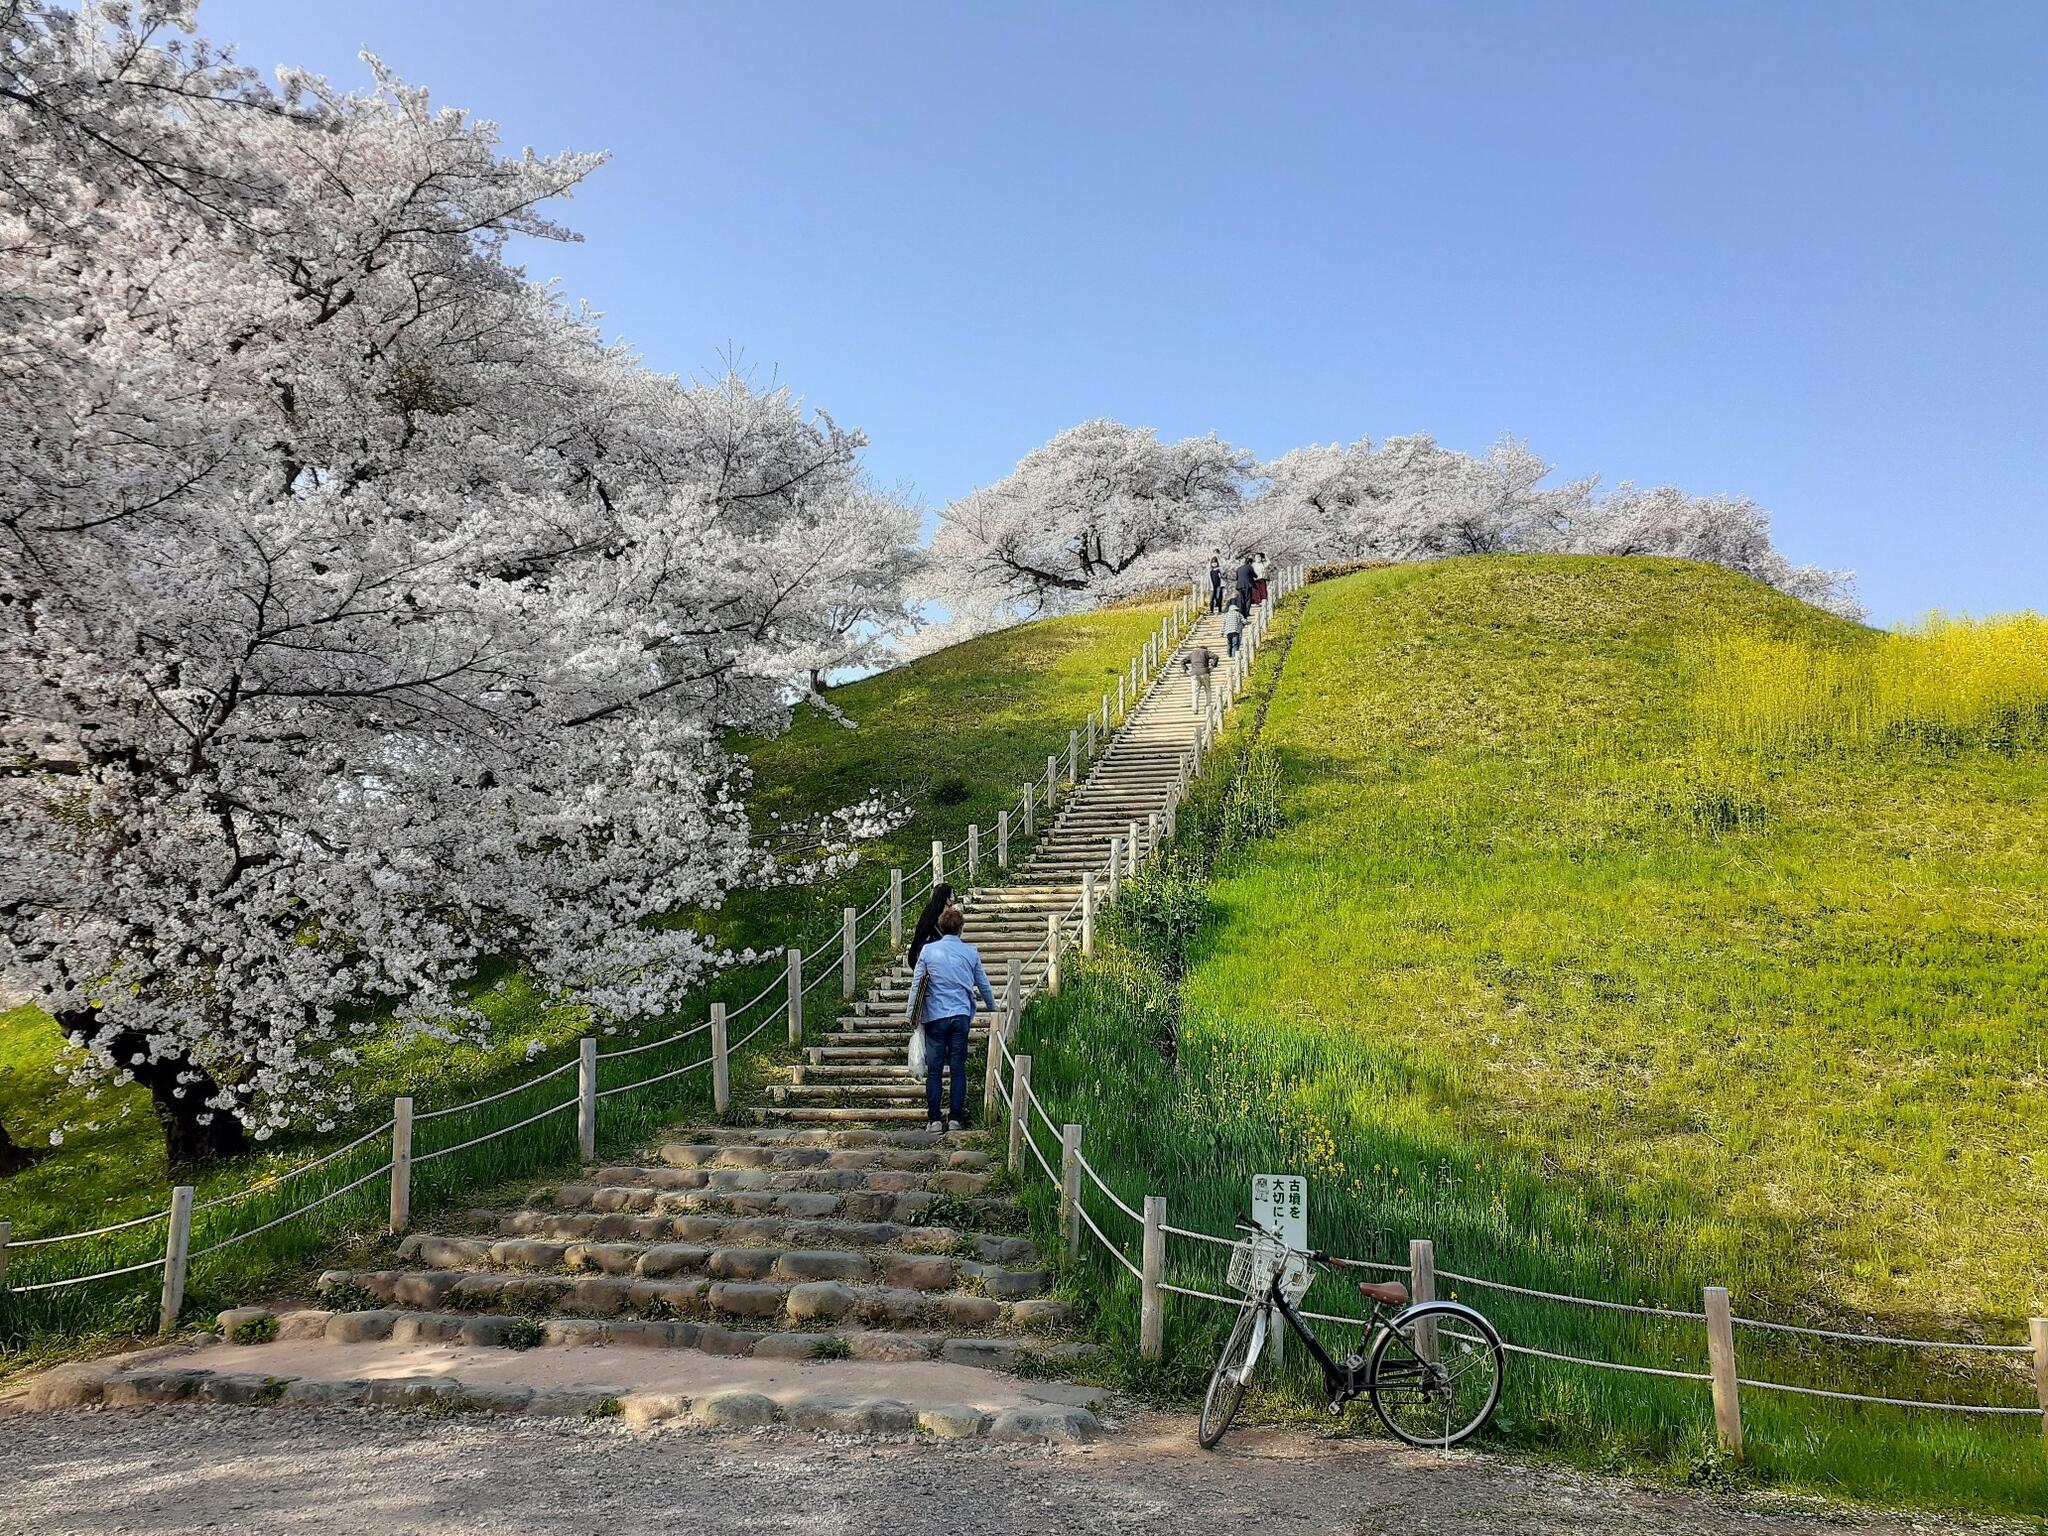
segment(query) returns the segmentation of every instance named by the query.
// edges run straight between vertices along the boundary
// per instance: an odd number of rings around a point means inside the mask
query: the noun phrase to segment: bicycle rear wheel
[[[1367,1363],[1368,1394],[1382,1423],[1400,1440],[1422,1448],[1450,1448],[1475,1434],[1490,1418],[1501,1396],[1505,1356],[1498,1333],[1482,1318],[1460,1307],[1425,1304],[1412,1308],[1377,1337]],[[1436,1339],[1433,1350],[1425,1342],[1432,1331]]]
[[[1245,1306],[1227,1340],[1207,1388],[1198,1425],[1198,1442],[1203,1449],[1214,1449],[1232,1422],[1241,1406],[1249,1375],[1250,1354],[1255,1334],[1255,1320],[1262,1309],[1256,1306]]]

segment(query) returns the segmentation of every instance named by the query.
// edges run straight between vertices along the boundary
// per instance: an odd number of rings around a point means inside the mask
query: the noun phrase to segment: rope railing
[[[303,1165],[196,1204],[181,1188],[170,1208],[94,1229],[13,1240],[7,1247],[16,1251],[107,1237],[169,1221],[177,1238],[165,1250],[180,1249],[180,1287],[183,1263],[247,1242],[387,1177],[393,1181],[393,1226],[396,1231],[410,1187],[400,1188],[399,1167],[414,1169],[502,1139],[576,1108],[582,1154],[591,1156],[595,1104],[713,1067],[718,1050],[713,1021],[708,1019],[672,1034],[599,1052],[587,1036],[578,1056],[505,1088],[460,1103],[414,1112],[403,1097],[393,1118]],[[186,1253],[181,1249],[193,1216],[276,1190],[389,1135],[394,1153],[379,1166],[257,1225]],[[497,1105],[573,1071],[580,1074],[576,1096],[444,1147],[413,1153],[410,1138],[421,1125]],[[680,1045],[708,1032],[714,1033],[713,1053],[644,1078],[599,1089],[593,1075],[602,1064]],[[894,909],[859,932],[859,925],[891,906],[894,889],[904,906],[925,900],[937,881],[929,868],[906,890],[896,877],[855,913],[854,953],[856,957],[898,919]],[[1141,701],[1159,685],[1166,655],[1165,641],[1184,632],[1178,607],[1164,628],[1149,639],[1162,641],[1159,667],[1139,667],[1137,652],[1125,670],[1138,684],[1118,726],[1109,729],[1107,741],[1091,745],[1089,763],[1097,764],[1120,737]],[[798,977],[813,963],[830,958],[817,975],[799,984],[798,997],[806,997],[844,971],[846,936],[843,927],[798,957]],[[167,1268],[166,1255],[89,1274],[0,1286],[14,1295],[50,1291]],[[941,845],[944,860],[969,850],[1001,861],[1000,822],[984,830],[977,822],[959,841]],[[759,992],[726,1014],[727,1027],[786,991],[789,977],[785,969],[772,976]],[[788,1009],[770,1005],[748,1031],[723,1049],[726,1059],[788,1016]],[[1032,824],[1036,784],[1027,784],[1009,805],[1025,824]],[[1090,1167],[1090,1178],[1128,1215],[1129,1210]],[[1049,803],[1046,817],[1032,828],[1040,838],[1054,825]],[[1049,941],[1041,941],[1024,963],[1032,966],[1045,954]],[[167,1278],[166,1328],[177,1311]],[[1080,907],[1078,899],[1059,916],[1064,929]],[[1011,825],[1010,836],[1032,841],[1022,825]],[[1034,1138],[1031,1147],[1042,1166],[1050,1167]],[[993,846],[983,851],[976,845],[985,833]],[[741,964],[767,961],[748,953]],[[1042,1104],[1036,1105],[1041,1119],[1051,1125]],[[1090,710],[1083,725],[1093,724],[1097,712]]]
[[[313,1161],[287,1171],[268,1180],[193,1205],[194,1214],[229,1204],[256,1194],[266,1193],[297,1177],[334,1161],[368,1142],[378,1139],[389,1133],[395,1122],[387,1120],[382,1124]]]

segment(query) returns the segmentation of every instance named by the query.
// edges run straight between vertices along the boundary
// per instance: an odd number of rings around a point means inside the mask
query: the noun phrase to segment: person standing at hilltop
[[[1205,645],[1196,645],[1183,654],[1182,665],[1190,680],[1190,709],[1196,713],[1203,713],[1208,709],[1211,697],[1212,675],[1220,663],[1214,651]],[[1226,630],[1232,618],[1237,618],[1241,627],[1242,618],[1234,606],[1226,611],[1224,622]]]
[[[1258,579],[1251,554],[1245,554],[1234,574],[1235,602],[1240,611],[1248,616]]]
[[[1223,607],[1224,573],[1220,559],[1220,549],[1213,551],[1208,570],[1208,576],[1210,592],[1210,613],[1220,613]]]
[[[937,919],[938,937],[921,950],[909,989],[913,1004],[921,997],[927,1044],[926,1099],[929,1131],[967,1130],[965,1083],[968,1049],[977,993],[992,1015],[997,1006],[992,986],[976,948],[960,938],[966,918],[958,906],[948,906]],[[942,1075],[950,1082],[950,1116],[941,1119]]]

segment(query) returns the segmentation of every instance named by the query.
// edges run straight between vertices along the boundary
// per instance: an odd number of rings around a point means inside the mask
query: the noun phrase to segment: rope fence
[[[785,965],[744,1003],[674,1033],[601,1051],[589,1035],[580,1040],[576,1056],[507,1087],[454,1104],[414,1111],[411,1098],[396,1099],[392,1118],[310,1161],[230,1192],[195,1202],[190,1186],[176,1188],[169,1208],[92,1229],[11,1240],[0,1222],[0,1307],[8,1297],[57,1292],[161,1270],[164,1274],[163,1331],[175,1327],[190,1264],[251,1241],[385,1180],[390,1185],[390,1231],[401,1232],[410,1220],[412,1175],[422,1168],[507,1139],[574,1110],[577,1148],[584,1161],[594,1158],[598,1105],[709,1069],[718,1110],[727,1107],[730,1053],[748,1046],[773,1024],[787,1019],[793,1045],[802,1035],[802,1000],[848,970],[886,931],[892,949],[904,931],[905,908],[924,901],[943,877],[942,866],[964,850],[979,877],[979,859],[1008,868],[1054,825],[1054,799],[1063,779],[1070,786],[1082,779],[1082,744],[1091,773],[1122,733],[1094,708],[1066,738],[1066,752],[1048,754],[1053,773],[1047,781],[1027,783],[988,828],[977,824],[955,843],[937,842],[938,858],[918,872],[893,870],[883,888],[855,912],[851,935],[845,923],[808,952],[798,951],[795,1010],[785,1000],[792,980]],[[376,1143],[390,1147],[381,1163],[249,1227],[192,1247],[193,1218],[281,1191]],[[160,1224],[167,1227],[162,1253],[86,1273],[49,1277],[6,1273],[8,1257],[138,1233]],[[504,1104],[573,1072],[575,1095],[442,1147],[414,1150],[413,1139],[423,1127]],[[1169,641],[1183,633],[1199,605],[1182,599],[1119,674],[1118,702],[1125,723],[1163,670]],[[630,1082],[597,1086],[602,1065],[673,1048],[709,1035],[707,1054]],[[747,1032],[728,1044],[725,1032],[759,1008],[760,1015]],[[1060,916],[1063,933],[1079,913],[1083,928],[1089,919],[1078,901]],[[1126,1215],[1129,1211],[1090,1168],[1090,1177]],[[1032,965],[1047,953],[1047,939],[1023,963]],[[1050,1173],[1051,1166],[1033,1139],[1032,1152]],[[538,1153],[522,1137],[520,1157]],[[1124,698],[1123,676],[1130,678],[1134,697]],[[740,963],[767,962],[749,952]]]
[[[1598,1358],[1519,1343],[1503,1343],[1507,1352],[1566,1366],[1711,1386],[1719,1441],[1726,1452],[1740,1455],[1742,1435],[1738,1391],[1748,1389],[1875,1406],[1991,1416],[2040,1418],[2048,1435],[2048,1319],[2032,1319],[2029,1345],[1910,1338],[1836,1330],[1734,1315],[1725,1288],[1708,1287],[1701,1310],[1651,1305],[1553,1291],[1435,1268],[1433,1244],[1420,1238],[1412,1243],[1410,1264],[1345,1259],[1344,1266],[1410,1276],[1412,1295],[1434,1297],[1438,1280],[1561,1305],[1705,1327],[1709,1369],[1701,1371]],[[1232,1238],[1165,1222],[1165,1198],[1148,1196],[1142,1212],[1115,1191],[1080,1150],[1085,1128],[1070,1124],[1063,1132],[1031,1082],[1028,1057],[1011,1048],[1015,1017],[991,1033],[993,1092],[1011,1118],[1012,1162],[1024,1146],[1059,1193],[1061,1220],[1077,1253],[1082,1231],[1092,1234],[1103,1253],[1139,1280],[1141,1352],[1149,1359],[1161,1358],[1163,1297],[1176,1296],[1236,1309],[1245,1305],[1244,1297],[1224,1295],[1166,1276],[1165,1237],[1229,1250],[1237,1246]],[[1951,1402],[1807,1386],[1737,1375],[1733,1339],[1737,1327],[1852,1344],[1970,1352],[2010,1357],[2032,1356],[2039,1406]],[[1090,1184],[1143,1236],[1144,1265],[1133,1264],[1122,1244],[1106,1235],[1082,1196]],[[1037,1143],[1034,1118],[1073,1161],[1071,1176],[1056,1170]],[[1248,677],[1248,665],[1240,665],[1227,675],[1222,709],[1232,708]],[[1255,649],[1272,611],[1266,606],[1246,632],[1245,656]],[[1307,1319],[1358,1327],[1367,1320],[1355,1316],[1303,1311]],[[1085,882],[1079,908],[1084,936],[1091,927],[1090,890]],[[1299,573],[1289,572],[1277,585],[1274,601],[1301,584]],[[1156,688],[1168,658],[1163,651]],[[1114,899],[1116,876],[1105,893]],[[1190,775],[1184,770],[1175,793]]]

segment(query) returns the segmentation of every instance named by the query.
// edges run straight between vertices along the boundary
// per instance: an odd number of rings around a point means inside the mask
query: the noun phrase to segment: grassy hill
[[[1135,605],[1087,615],[1043,621],[976,639],[832,691],[830,698],[846,722],[805,707],[787,735],[736,742],[753,766],[753,809],[799,820],[856,801],[875,789],[903,797],[915,812],[907,824],[863,849],[859,866],[816,887],[741,894],[719,912],[678,918],[707,924],[735,948],[811,944],[835,932],[841,904],[872,899],[890,864],[922,865],[934,835],[956,842],[971,819],[987,826],[1103,694],[1165,611],[1161,605]],[[95,1226],[163,1208],[169,1180],[147,1096],[136,1088],[104,1090],[90,1098],[59,1075],[62,1044],[54,1024],[37,1009],[0,1013],[0,1116],[24,1145],[45,1145],[56,1131],[64,1141],[31,1170],[0,1182],[0,1220],[11,1220],[16,1239]],[[394,1093],[417,1092],[423,1109],[516,1083],[561,1060],[590,1022],[575,1005],[549,1004],[518,970],[506,965],[481,980],[479,998],[491,1026],[484,1046],[417,1037],[380,1039],[368,1049],[355,1086],[378,1120]],[[345,1126],[330,1136],[296,1135],[266,1153],[211,1170],[200,1179],[200,1198],[294,1166],[347,1134]],[[739,1000],[758,992],[768,969],[755,967],[714,982],[689,1018],[701,1018],[711,999]]]
[[[1224,855],[1193,897],[1140,889],[1148,908],[1199,898],[1204,921],[1183,951],[1134,918],[1098,967],[1028,1023],[1039,1084],[1088,1124],[1092,1158],[1127,1196],[1167,1193],[1173,1222],[1226,1231],[1254,1168],[1311,1171],[1315,1240],[1339,1252],[1399,1262],[1411,1236],[1432,1237],[1441,1267],[1528,1286],[1696,1310],[1705,1283],[1732,1286],[1738,1313],[1871,1331],[2024,1342],[2024,1318],[2048,1310],[2048,855],[2043,703],[1999,704],[1987,729],[1806,730],[1796,751],[1728,702],[1769,694],[1784,678],[1728,674],[1757,655],[1850,675],[1892,642],[1716,568],[1669,560],[1481,559],[1372,571],[1311,587],[1278,626],[1241,728],[1277,775],[1278,834]],[[1870,1495],[2037,1510],[2048,1506],[2038,1424],[1818,1403],[1749,1391],[1743,1401],[1758,1473]],[[1712,1431],[1704,1389],[1518,1360],[1500,1425],[1506,1439],[1681,1470],[1705,1465]],[[1929,1398],[2032,1402],[2018,1360],[1813,1345],[1742,1331],[1744,1375]],[[1515,1342],[1597,1357],[1703,1370],[1700,1325],[1586,1312],[1464,1287]],[[1178,881],[1204,874],[1214,817],[1190,819]],[[1133,1326],[1127,1293],[1107,1313],[1113,1333]],[[1181,1341],[1203,1315],[1176,1301]]]

